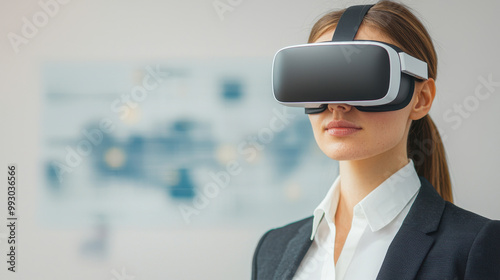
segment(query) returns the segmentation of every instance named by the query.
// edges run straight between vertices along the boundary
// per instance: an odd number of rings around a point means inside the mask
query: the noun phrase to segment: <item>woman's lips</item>
[[[326,127],[327,133],[333,136],[345,136],[353,134],[361,130],[361,127],[350,122],[343,120],[334,120],[329,123]]]

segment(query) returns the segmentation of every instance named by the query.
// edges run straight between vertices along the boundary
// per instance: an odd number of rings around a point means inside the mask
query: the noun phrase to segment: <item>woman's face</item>
[[[409,105],[402,109],[394,111],[382,112],[363,112],[358,110],[353,106],[345,104],[329,104],[327,110],[318,114],[309,114],[309,118],[311,123],[316,141],[321,150],[329,157],[335,160],[357,160],[369,158],[386,153],[405,153],[397,156],[406,156],[406,143],[408,131],[411,122],[410,115],[415,99],[415,93]],[[364,40],[373,40],[380,41],[397,45],[397,44],[376,29],[365,26],[361,26],[357,33],[355,39]],[[327,41],[331,41],[334,31],[330,31],[322,35],[316,42]]]

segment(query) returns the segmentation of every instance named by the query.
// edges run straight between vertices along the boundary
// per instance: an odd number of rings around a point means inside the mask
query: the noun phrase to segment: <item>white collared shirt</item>
[[[334,219],[339,199],[339,190],[340,176],[338,176],[324,199],[314,211],[313,226],[311,238],[313,242],[301,263],[293,279],[297,280],[314,279],[343,280],[376,279],[389,246],[401,225],[415,199],[421,184],[412,160],[410,158],[409,163],[395,173],[371,192],[362,200],[354,206],[352,225],[336,265],[334,261],[335,228]]]

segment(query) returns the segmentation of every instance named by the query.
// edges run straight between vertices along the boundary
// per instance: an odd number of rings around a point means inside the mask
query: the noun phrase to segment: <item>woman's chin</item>
[[[339,161],[359,160],[367,158],[369,156],[355,152],[347,152],[331,151],[325,152],[324,150],[325,155],[334,160]]]

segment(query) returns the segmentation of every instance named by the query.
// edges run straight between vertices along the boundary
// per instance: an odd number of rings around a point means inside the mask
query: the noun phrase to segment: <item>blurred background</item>
[[[0,56],[1,166],[15,163],[19,169],[18,184],[17,273],[7,272],[6,261],[0,267],[0,279],[249,279],[252,255],[259,238],[265,231],[311,215],[338,174],[338,164],[322,154],[315,144],[309,122],[302,109],[283,108],[272,98],[270,74],[273,55],[281,47],[306,42],[310,28],[326,11],[375,1],[194,0],[188,1],[81,1],[32,0],[0,2]],[[428,0],[414,1],[400,1],[410,6],[426,26],[434,41],[439,60],[436,97],[431,114],[443,137],[451,171],[455,204],[490,218],[500,219],[498,158],[500,154],[500,132],[498,127],[500,99],[499,38],[497,34],[499,1],[482,1],[479,13],[470,1],[456,1],[452,4]],[[0,228],[0,252],[7,252],[7,228]],[[0,191],[0,209],[6,209],[6,191]],[[0,220],[6,224],[7,211],[1,210]]]

